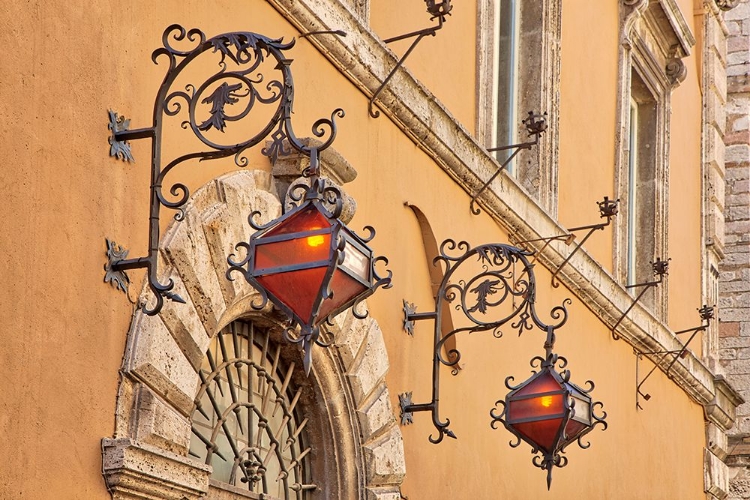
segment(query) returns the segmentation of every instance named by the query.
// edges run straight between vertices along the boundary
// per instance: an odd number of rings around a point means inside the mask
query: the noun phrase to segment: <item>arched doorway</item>
[[[104,478],[114,499],[155,498],[183,499],[204,498],[209,492],[211,468],[204,459],[189,456],[193,416],[202,398],[201,366],[218,334],[239,320],[263,329],[271,341],[282,320],[269,308],[258,313],[248,306],[258,295],[244,280],[225,280],[226,257],[235,242],[248,240],[250,229],[245,220],[250,209],[258,209],[272,217],[280,213],[280,203],[273,193],[271,176],[261,171],[240,171],[218,178],[197,191],[185,207],[185,220],[172,224],[164,234],[160,247],[165,260],[162,270],[176,281],[175,291],[186,300],[187,304],[167,303],[158,315],[151,317],[136,311],[128,337],[117,401],[115,436],[102,441]],[[381,331],[373,318],[359,320],[347,312],[336,317],[330,329],[336,347],[315,350],[306,403],[311,422],[306,425],[309,442],[309,477],[315,477],[315,489],[308,489],[310,498],[397,500],[404,473],[403,445],[384,378],[389,366]],[[294,361],[293,347],[287,346],[286,362]],[[147,301],[150,292],[144,288],[140,298]]]

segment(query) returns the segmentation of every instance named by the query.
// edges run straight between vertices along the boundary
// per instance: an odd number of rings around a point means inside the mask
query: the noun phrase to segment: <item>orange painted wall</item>
[[[0,498],[66,498],[109,499],[101,475],[100,438],[112,436],[118,375],[132,312],[126,297],[102,282],[106,236],[128,247],[133,257],[145,253],[148,200],[147,145],[134,145],[135,165],[108,158],[107,108],[131,117],[133,127],[149,125],[154,95],[164,71],[149,61],[165,27],[172,23],[201,27],[207,35],[245,29],[287,38],[299,33],[264,1],[228,2],[88,2],[78,1],[10,3],[0,12],[0,41],[6,49],[0,57],[0,153],[5,200],[2,206],[0,314],[4,318],[3,345],[0,349],[0,447],[12,461],[0,470]],[[295,129],[303,137],[315,120],[342,106],[346,112],[334,147],[360,172],[347,190],[360,204],[352,228],[372,224],[379,232],[373,243],[377,253],[390,257],[395,287],[374,295],[368,304],[384,332],[391,365],[387,380],[395,409],[399,392],[412,390],[417,401],[429,399],[430,328],[421,323],[413,339],[402,331],[401,301],[405,297],[427,312],[433,301],[417,222],[404,202],[415,204],[428,216],[438,240],[449,237],[472,242],[507,241],[507,236],[487,215],[470,216],[468,195],[389,120],[368,118],[367,99],[311,45],[300,40],[293,51],[296,92]],[[569,323],[560,332],[558,348],[569,359],[574,381],[596,380],[595,397],[605,402],[610,430],[592,433],[589,451],[569,450],[570,466],[554,473],[553,492],[560,498],[702,498],[703,410],[658,372],[647,389],[654,395],[644,412],[634,410],[635,361],[630,346],[612,341],[607,329],[582,303],[574,299]],[[506,392],[502,381],[511,374],[519,381],[529,375],[528,359],[541,353],[543,339],[539,331],[518,336],[509,330],[501,340],[485,336],[459,338],[464,368],[456,378],[444,373],[442,395],[443,413],[460,439],[435,446],[426,441],[432,430],[427,414],[415,414],[415,425],[403,428],[408,473],[402,492],[413,500],[440,498],[535,498],[545,494],[544,474],[531,465],[528,448],[510,449],[506,430],[490,430],[488,411]],[[617,52],[615,4],[566,0],[564,8],[560,129],[560,221],[566,226],[588,221],[596,200],[612,189]],[[470,131],[474,122],[474,5],[457,2],[453,16],[436,38],[425,39],[406,65]],[[676,93],[673,123],[696,123],[688,130],[672,132],[672,150],[684,152],[685,173],[698,168],[693,143],[700,130],[696,76],[689,65],[690,77]],[[685,237],[697,242],[695,206],[700,177],[690,173],[674,184],[672,222],[684,221]],[[395,18],[392,10],[403,2],[372,2],[372,27],[383,38],[425,26],[423,10]],[[694,307],[700,281],[686,277],[672,286],[674,318]],[[219,174],[237,168],[229,160],[186,169],[181,174],[193,189]],[[549,286],[549,272],[538,265],[540,315],[572,294]],[[611,240],[600,234],[586,248],[608,269]],[[678,264],[697,273],[695,247]],[[143,275],[134,273],[134,294]],[[253,155],[256,168],[269,168]]]

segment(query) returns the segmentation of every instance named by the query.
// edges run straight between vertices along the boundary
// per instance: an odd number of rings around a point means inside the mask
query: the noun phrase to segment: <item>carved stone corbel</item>
[[[648,6],[650,0],[622,0],[623,5],[633,9],[633,11],[644,11]],[[723,0],[716,0],[721,1]],[[730,1],[732,0],[725,0]]]
[[[740,0],[715,0],[717,5],[720,9],[724,11],[728,11],[737,6],[740,2]]]
[[[137,442],[128,438],[114,439],[104,438],[102,442],[103,458],[103,474],[107,487],[114,500],[149,500],[157,498],[168,500],[199,500],[205,497],[209,487],[210,466],[193,459],[172,453],[155,446]]]
[[[665,71],[667,77],[673,87],[677,87],[687,76],[687,69],[682,59],[676,57],[668,59]]]

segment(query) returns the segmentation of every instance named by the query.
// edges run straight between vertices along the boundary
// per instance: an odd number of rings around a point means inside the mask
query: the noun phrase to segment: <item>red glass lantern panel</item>
[[[319,229],[330,228],[333,223],[328,219],[311,203],[308,207],[293,215],[265,233],[262,238],[267,238],[279,235],[297,233]]]
[[[258,282],[271,294],[275,296],[294,312],[299,317],[309,322],[323,281],[328,268],[326,266],[261,276],[257,278]]]
[[[559,432],[562,424],[563,418],[558,418],[515,424],[511,424],[517,431],[530,441],[536,444],[539,448],[548,453],[552,452],[556,445]]]
[[[331,282],[330,288],[333,292],[333,296],[329,299],[324,300],[319,311],[319,322],[325,319],[328,315],[359,295],[367,290],[366,286],[356,280],[340,269],[337,269],[334,273]]]
[[[554,416],[559,416],[564,413],[563,400],[563,396],[561,392],[556,394],[547,394],[525,399],[515,399],[509,404],[508,417],[511,421],[515,421],[529,419],[542,419]]]
[[[320,212],[315,205],[310,204],[270,229],[254,241],[254,273],[258,283],[266,289],[268,293],[275,297],[306,323],[310,323],[314,312],[331,263],[333,223]]]
[[[318,262],[326,262],[322,265],[327,265],[331,252],[330,233],[299,237],[301,238],[267,243],[258,242],[256,247],[255,262],[255,272],[287,266]]]
[[[561,391],[561,385],[549,371],[544,371],[529,382],[523,387],[513,394],[513,399],[528,395],[539,394],[550,392],[557,392]]]
[[[579,435],[590,426],[572,419],[570,419],[567,424],[565,430],[565,442],[571,442],[578,438]]]
[[[567,409],[565,405],[566,399],[562,386],[549,371],[544,371],[533,379],[508,398],[508,423],[527,439],[535,443],[545,451],[551,451],[555,446]]]
[[[364,243],[338,220],[328,218],[315,203],[302,206],[252,241],[253,263],[252,273],[257,283],[265,289],[273,299],[291,311],[303,325],[316,326],[349,305],[358,297],[372,289],[372,252]],[[340,238],[344,239],[343,258],[340,263],[335,257]],[[324,296],[325,292],[332,292],[330,297]]]

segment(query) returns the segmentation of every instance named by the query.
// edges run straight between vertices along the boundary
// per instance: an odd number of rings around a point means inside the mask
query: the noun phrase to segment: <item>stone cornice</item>
[[[675,0],[661,0],[660,5],[668,21],[672,28],[674,36],[676,37],[683,52],[684,56],[690,55],[690,49],[696,44],[696,39],[690,28],[684,15]]]
[[[428,90],[406,68],[401,68],[381,94],[377,106],[469,194],[474,193],[498,167],[494,159]],[[342,29],[351,35],[346,37],[321,36],[308,38],[347,78],[367,96],[373,94],[398,59],[379,38],[338,2],[327,0],[268,0],[271,4],[302,32],[325,29]],[[510,177],[503,174],[479,200],[485,211],[514,236],[524,240],[562,233],[566,230],[554,220]],[[561,281],[608,326],[612,326],[632,302],[632,296],[584,250],[577,253],[558,275]],[[646,309],[637,305],[619,327],[618,333],[627,342],[643,351],[662,351],[679,349],[681,345],[673,332]],[[720,414],[734,415],[730,398],[716,398],[717,390],[713,373],[691,353],[673,365],[670,374],[676,384],[698,403],[704,406],[722,404]],[[571,250],[562,243],[557,242],[548,246],[538,260],[549,269],[557,269]],[[665,371],[670,360],[662,360],[661,367]],[[707,412],[708,418],[713,419],[712,413]],[[724,427],[727,422],[717,422]]]
[[[127,438],[117,439],[104,438],[102,442],[103,460],[103,474],[108,489],[114,500],[128,500],[160,498],[174,500],[197,500],[204,497],[208,491],[210,466],[195,460],[168,452],[160,448],[135,441]]]

